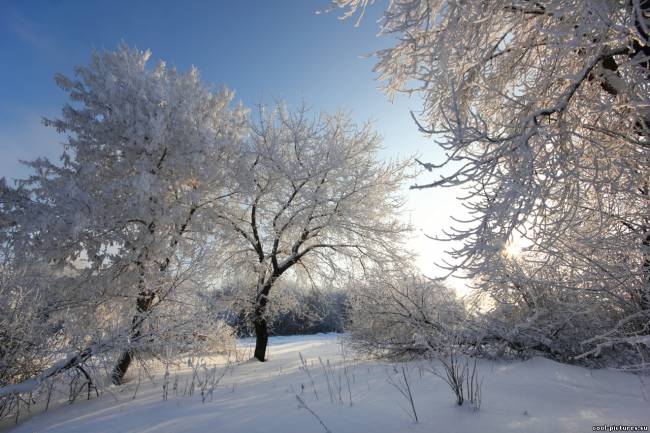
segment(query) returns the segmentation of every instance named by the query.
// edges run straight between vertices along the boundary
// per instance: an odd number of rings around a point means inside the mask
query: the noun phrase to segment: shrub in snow
[[[411,382],[410,375],[405,366],[401,365],[399,370],[394,367],[393,374],[388,373],[388,381],[408,403],[410,411],[407,411],[415,423],[419,422],[411,387]]]
[[[424,357],[432,360],[431,372],[445,381],[454,395],[458,406],[468,401],[474,410],[479,410],[481,402],[481,380],[478,372],[476,359],[470,360],[469,354],[478,354],[484,342],[483,331],[467,312],[462,302],[456,298],[453,290],[416,275],[383,270],[374,277],[367,275],[364,284],[359,284],[352,293],[350,333],[348,343],[359,352],[375,356],[400,359],[418,357]],[[402,369],[402,379],[391,378],[391,382],[409,402],[413,418],[418,421],[406,372]]]
[[[465,309],[461,301],[457,299],[454,290],[440,284],[432,282],[414,273],[389,271],[383,270],[366,274],[364,280],[356,282],[350,292],[350,305],[349,344],[357,351],[375,356],[393,358],[419,356],[446,344],[449,337],[447,329],[460,327],[466,315]]]
[[[440,345],[436,348],[431,348],[431,353],[438,364],[433,363],[431,369],[432,373],[443,380],[447,384],[454,395],[457,405],[461,406],[466,400],[470,404],[473,410],[478,411],[481,405],[482,391],[482,379],[477,368],[477,358],[471,359],[467,356],[458,334],[454,335],[452,334],[446,339],[444,344]]]

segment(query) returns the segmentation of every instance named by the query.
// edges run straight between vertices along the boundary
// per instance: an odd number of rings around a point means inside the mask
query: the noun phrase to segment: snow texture
[[[455,432],[590,432],[595,424],[650,425],[648,409],[649,384],[635,375],[611,370],[593,370],[561,364],[538,357],[524,362],[480,361],[479,366],[483,378],[483,405],[477,413],[466,406],[457,407],[446,385],[437,377],[420,369],[417,362],[408,363],[415,406],[420,422],[416,425],[406,411],[409,404],[386,379],[396,372],[392,365],[371,361],[352,361],[340,344],[340,336],[333,334],[312,336],[274,337],[270,339],[270,359],[266,364],[248,360],[236,366],[223,378],[210,401],[203,404],[199,393],[190,396],[171,396],[164,402],[162,396],[163,371],[153,372],[155,385],[144,378],[134,400],[137,379],[125,385],[113,388],[95,400],[60,405],[37,415],[15,427],[5,425],[0,431],[16,433],[155,432],[209,432],[240,433],[268,432],[297,433],[324,432],[324,428],[310,412],[299,406],[296,394],[313,411],[332,432]],[[330,401],[327,381],[319,359],[329,366],[331,386],[336,389],[336,379],[344,364],[350,376],[351,406],[344,378],[341,402],[338,391],[334,389],[334,403]],[[307,364],[319,395],[317,400],[309,378],[301,367],[300,352]],[[191,368],[183,367],[179,372],[181,385],[191,373]],[[242,347],[250,352],[254,341],[242,340]],[[207,364],[220,362],[214,357]]]

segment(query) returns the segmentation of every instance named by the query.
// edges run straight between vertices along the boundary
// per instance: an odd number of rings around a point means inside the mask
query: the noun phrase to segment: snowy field
[[[187,432],[253,433],[258,432],[296,433],[325,432],[327,427],[332,433],[357,432],[387,433],[404,432],[495,432],[591,432],[594,425],[650,425],[650,380],[611,370],[590,370],[538,358],[523,362],[481,362],[479,366],[484,379],[482,408],[477,412],[455,405],[447,385],[439,378],[426,371],[428,366],[422,363],[408,363],[411,385],[419,423],[415,423],[409,414],[409,403],[388,380],[389,375],[398,378],[392,364],[353,361],[351,354],[344,354],[337,335],[325,335],[270,338],[270,361],[264,364],[254,361],[243,362],[229,369],[210,396],[206,388],[203,402],[199,388],[189,397],[187,388],[193,374],[190,366],[171,371],[166,382],[163,371],[153,372],[153,383],[145,377],[138,386],[137,373],[131,373],[131,382],[93,400],[59,405],[45,413],[38,414],[16,426],[6,426],[0,430],[18,433]],[[208,369],[199,371],[199,378],[216,365],[215,374],[219,376],[224,364],[224,359],[205,359]],[[304,357],[311,379],[303,369],[299,353]],[[163,400],[163,383],[168,383],[167,400]],[[242,341],[243,350],[250,350],[251,341]],[[314,414],[300,405],[297,394]]]

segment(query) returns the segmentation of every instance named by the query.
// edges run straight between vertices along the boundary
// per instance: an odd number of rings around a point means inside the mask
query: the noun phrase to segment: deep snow
[[[156,372],[153,384],[145,378],[132,401],[137,381],[115,388],[93,400],[60,405],[14,426],[0,430],[18,433],[187,432],[253,433],[258,432],[298,433],[325,432],[324,428],[310,412],[300,407],[296,398],[297,393],[333,433],[356,432],[388,433],[403,432],[483,432],[591,432],[594,425],[650,425],[650,378],[642,379],[635,375],[609,370],[590,370],[538,358],[522,362],[479,362],[480,372],[484,378],[482,408],[476,413],[466,406],[456,406],[449,390],[442,380],[426,371],[424,363],[409,363],[412,390],[420,422],[416,424],[408,415],[408,403],[387,380],[388,374],[396,374],[392,365],[373,361],[354,362],[349,354],[344,358],[338,335],[325,335],[270,338],[270,362],[247,361],[236,366],[223,378],[210,401],[202,403],[200,393],[188,396],[170,394],[167,401],[162,400],[163,371]],[[325,375],[318,357],[325,363],[329,360],[334,374],[330,379],[334,400],[332,404]],[[299,352],[307,361],[319,395],[317,401],[309,378],[300,366]],[[185,367],[179,370],[179,388],[183,388],[192,369]],[[343,368],[343,361],[348,367],[352,406]],[[241,347],[250,351],[250,340],[244,340]],[[212,358],[207,360],[209,366],[224,359]],[[341,385],[340,399],[337,385],[339,376]]]

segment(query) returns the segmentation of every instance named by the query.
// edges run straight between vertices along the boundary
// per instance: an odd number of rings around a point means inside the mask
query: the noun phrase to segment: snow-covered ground
[[[419,419],[417,425],[409,416],[408,402],[386,378],[396,372],[392,365],[372,361],[356,362],[344,355],[337,335],[326,335],[270,338],[270,361],[264,364],[254,361],[243,362],[228,372],[204,404],[198,390],[191,396],[183,394],[192,374],[189,366],[170,372],[168,399],[163,401],[163,372],[156,372],[153,383],[144,378],[136,394],[137,379],[93,400],[60,405],[7,430],[18,433],[178,432],[252,433],[257,432],[298,433],[325,432],[325,428],[313,414],[298,403],[297,394],[332,433],[357,432],[387,433],[404,432],[495,432],[591,432],[594,425],[650,425],[650,379],[643,380],[633,375],[609,370],[590,370],[538,358],[523,362],[480,362],[480,370],[484,378],[482,408],[476,413],[466,406],[457,407],[448,388],[441,379],[425,371],[424,364],[408,363],[415,406]],[[304,356],[316,388],[317,398],[308,376],[301,367],[300,352]],[[318,358],[330,364],[328,377]],[[208,367],[224,360],[207,359]],[[173,383],[178,373],[178,390],[173,392]],[[243,348],[250,347],[251,341],[243,341]]]

